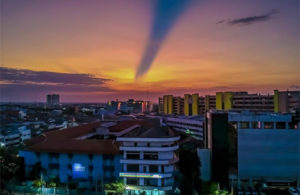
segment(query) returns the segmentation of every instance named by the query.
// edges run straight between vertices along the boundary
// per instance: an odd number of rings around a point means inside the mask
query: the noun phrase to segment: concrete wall
[[[272,181],[274,180],[283,181],[300,179],[300,130],[238,130],[238,174],[241,179],[263,179],[261,178]]]

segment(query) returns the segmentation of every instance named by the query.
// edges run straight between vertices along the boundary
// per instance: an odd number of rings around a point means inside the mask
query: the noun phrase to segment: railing
[[[177,159],[163,159],[153,160],[137,159],[121,159],[120,162],[124,164],[148,164],[157,165],[172,164],[178,162],[179,158],[175,158]]]
[[[141,147],[137,146],[135,147],[126,146],[122,146],[121,145],[120,150],[131,151],[151,151],[153,152],[158,151],[156,152],[163,151],[173,151],[178,149],[180,147],[177,145],[169,147]]]

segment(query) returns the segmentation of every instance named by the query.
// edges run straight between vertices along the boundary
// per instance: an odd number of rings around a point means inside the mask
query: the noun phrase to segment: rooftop
[[[63,153],[75,153],[96,154],[119,154],[119,144],[112,140],[103,140],[89,139],[79,140],[75,138],[91,133],[95,132],[95,129],[101,125],[100,120],[92,123],[70,128],[48,132],[41,135],[33,138],[29,140],[25,141],[26,146],[28,150],[36,152],[40,152]]]

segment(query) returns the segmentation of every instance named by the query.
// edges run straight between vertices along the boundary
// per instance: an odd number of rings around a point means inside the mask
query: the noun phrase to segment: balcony
[[[155,179],[168,178],[172,177],[172,172],[170,173],[152,173],[136,172],[120,172],[119,176],[121,177],[138,178],[151,178]]]
[[[139,159],[122,159],[119,161],[123,164],[143,164],[156,165],[160,165],[173,164],[179,161],[179,159],[176,155],[173,159],[161,159],[155,160]]]
[[[172,186],[146,186],[130,185],[126,185],[126,190],[155,190],[164,191],[168,191],[172,190]]]
[[[122,146],[121,145],[120,150],[127,151],[148,151],[152,152],[169,151],[173,151],[178,149],[180,147],[177,145],[169,147],[143,147],[135,146],[137,147],[131,146]]]

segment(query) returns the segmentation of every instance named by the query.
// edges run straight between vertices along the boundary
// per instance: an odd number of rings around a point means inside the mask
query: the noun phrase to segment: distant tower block
[[[47,104],[50,105],[59,105],[60,101],[60,98],[58,94],[48,94],[46,97]]]

